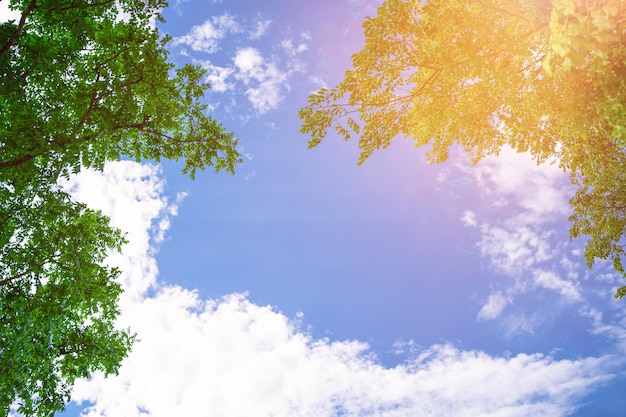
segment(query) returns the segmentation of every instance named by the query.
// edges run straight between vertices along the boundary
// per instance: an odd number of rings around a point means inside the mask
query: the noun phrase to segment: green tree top
[[[118,1],[33,0],[12,3],[12,7],[22,10],[20,22],[5,22],[0,27],[0,66],[2,73],[0,88],[0,126],[3,145],[0,157],[0,178],[15,178],[18,169],[67,174],[68,169],[75,172],[82,167],[101,168],[105,160],[116,160],[125,155],[138,159],[185,159],[184,172],[194,176],[197,169],[212,166],[232,172],[240,158],[236,150],[237,140],[213,119],[205,115],[206,107],[200,100],[209,85],[202,83],[203,69],[189,65],[174,70],[165,47],[169,37],[160,38],[157,30],[149,27],[150,18],[159,18],[158,11],[167,4],[163,1]],[[124,21],[120,18],[116,4],[128,15]]]
[[[111,227],[107,217],[73,201],[56,186],[58,179],[87,167],[101,170],[105,162],[127,157],[139,160],[184,159],[183,172],[194,178],[197,170],[209,166],[232,173],[240,160],[235,137],[207,114],[201,98],[209,86],[203,82],[203,70],[190,64],[177,69],[168,60],[167,37],[162,37],[150,23],[160,19],[159,11],[168,4],[161,0],[10,0],[10,8],[21,13],[19,20],[0,23],[0,409],[6,415],[13,404],[25,416],[50,416],[65,407],[74,379],[88,376],[96,369],[108,374],[117,372],[123,358],[127,356],[135,336],[128,330],[117,330],[114,325],[118,312],[117,301],[122,289],[117,279],[120,271],[103,264],[108,250],[119,249],[124,242],[121,232]]]
[[[334,89],[322,89],[309,97],[308,105],[299,111],[303,132],[311,136],[309,147],[316,147],[333,127],[345,141],[355,134],[359,139],[360,165],[377,149],[386,148],[397,135],[412,138],[416,147],[429,146],[427,155],[430,162],[445,162],[451,145],[460,144],[475,163],[485,156],[496,154],[506,143],[521,152],[529,151],[538,162],[556,159],[579,189],[571,201],[573,208],[571,236],[589,235],[584,256],[591,267],[595,259],[611,259],[615,270],[623,274],[623,237],[626,230],[626,33],[626,4],[619,0],[427,0],[386,0],[375,18],[367,18],[363,25],[366,39],[364,48],[352,57],[353,67]],[[626,292],[623,286],[615,296],[622,297]]]

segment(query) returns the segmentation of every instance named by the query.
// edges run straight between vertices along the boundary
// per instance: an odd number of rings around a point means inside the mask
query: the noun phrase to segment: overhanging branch
[[[27,7],[23,12],[21,16],[20,21],[16,30],[13,35],[9,40],[2,48],[0,51],[0,57],[4,55],[19,38],[22,32],[27,18],[31,11],[35,9],[36,5],[35,0],[31,0],[31,1]]]

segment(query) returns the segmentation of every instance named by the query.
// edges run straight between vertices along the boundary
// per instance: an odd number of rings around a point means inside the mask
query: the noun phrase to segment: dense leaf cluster
[[[308,105],[299,111],[303,132],[311,136],[309,147],[316,147],[333,127],[344,140],[353,135],[359,136],[360,164],[377,150],[389,146],[394,137],[403,136],[413,140],[416,147],[429,146],[428,157],[431,162],[445,161],[452,145],[462,145],[475,163],[487,155],[497,154],[505,144],[521,152],[528,151],[539,161],[556,161],[569,173],[578,190],[572,200],[572,237],[588,235],[585,256],[590,267],[596,259],[611,259],[616,271],[623,273],[624,237],[626,230],[626,33],[626,4],[619,0],[428,0],[386,0],[375,17],[367,19],[363,25],[366,39],[364,48],[353,56],[353,68],[345,73],[345,78],[333,90],[323,89],[309,97]],[[626,292],[623,286],[615,296],[622,297]]]
[[[63,408],[75,379],[99,370],[106,374],[115,373],[131,347],[134,337],[129,331],[114,328],[121,288],[117,279],[120,271],[103,263],[109,250],[118,249],[125,242],[122,233],[109,225],[109,218],[73,200],[57,186],[58,179],[86,168],[102,169],[106,161],[129,157],[139,160],[184,159],[184,172],[193,178],[197,170],[210,166],[232,172],[240,159],[235,138],[206,113],[206,105],[200,102],[208,85],[202,82],[204,71],[191,65],[176,69],[168,62],[167,37],[161,37],[153,24],[166,4],[163,0],[10,0],[10,7],[22,13],[19,20],[0,23],[0,410],[6,415],[13,404],[24,415],[50,416]]]

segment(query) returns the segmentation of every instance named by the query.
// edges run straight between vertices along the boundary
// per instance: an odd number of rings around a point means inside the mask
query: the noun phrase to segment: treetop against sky
[[[623,410],[624,302],[613,298],[622,281],[610,261],[597,260],[593,269],[586,268],[583,251],[598,259],[620,254],[613,245],[621,224],[619,181],[621,172],[622,32],[623,4],[615,1],[489,2],[318,1],[208,2],[190,0],[173,3],[162,11],[165,22],[150,17],[163,4],[128,1],[125,17],[116,19],[110,3],[22,1],[12,24],[3,23],[3,111],[2,181],[3,263],[0,318],[7,323],[0,338],[3,394],[23,386],[22,405],[42,416],[70,401],[64,416],[206,415],[225,416],[493,415],[620,416]],[[297,116],[307,97],[326,87],[300,114],[306,126],[324,134],[325,108],[355,119],[328,137],[354,136],[349,142],[325,140],[309,151]],[[592,240],[569,239],[568,216],[573,216],[573,235],[590,235]],[[200,168],[210,165],[236,175],[215,175]],[[39,390],[34,402],[23,401],[29,390]],[[415,144],[435,144],[434,151],[413,148]],[[359,167],[359,152],[373,150]],[[30,6],[24,26],[20,31],[20,17]]]

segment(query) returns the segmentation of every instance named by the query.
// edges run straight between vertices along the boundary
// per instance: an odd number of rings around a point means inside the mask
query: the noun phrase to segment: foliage
[[[89,376],[92,370],[100,370],[106,373],[116,372],[122,359],[127,355],[134,337],[127,331],[115,330],[113,325],[118,312],[116,301],[122,289],[116,278],[119,274],[118,269],[101,266],[109,248],[119,248],[124,241],[120,232],[111,228],[106,217],[70,200],[66,193],[52,190],[45,195],[40,194],[30,201],[17,201],[9,190],[2,188],[3,200],[13,211],[3,210],[0,261],[0,401],[5,413],[16,398],[21,399],[20,412],[25,415],[47,416],[63,408],[64,402],[69,401],[70,388],[76,378]],[[40,225],[34,228],[32,222],[36,222]]]
[[[56,186],[58,179],[86,168],[102,169],[106,161],[129,157],[139,160],[185,159],[184,172],[193,178],[198,170],[209,166],[232,173],[240,158],[236,148],[237,140],[216,121],[206,115],[206,105],[200,101],[209,85],[202,82],[204,70],[190,65],[175,69],[165,48],[169,37],[161,37],[153,24],[166,4],[163,0],[10,0],[10,8],[22,12],[19,20],[0,23],[0,249],[0,407],[6,415],[13,403],[23,415],[50,416],[64,407],[74,380],[98,370],[114,374],[130,350],[134,336],[128,331],[113,328],[118,314],[117,300],[122,289],[116,279],[120,271],[103,264],[109,249],[119,249],[124,241],[120,231],[110,226],[107,217],[73,201]]]
[[[529,151],[538,162],[556,160],[579,188],[571,203],[573,207],[571,237],[589,235],[584,255],[590,268],[596,259],[612,259],[615,270],[623,274],[623,237],[626,230],[626,34],[626,4],[619,0],[428,0],[388,0],[379,8],[377,16],[364,21],[365,47],[352,57],[353,67],[336,87],[330,90],[324,88],[309,97],[308,104],[298,113],[303,122],[301,130],[311,136],[309,147],[316,147],[333,127],[345,141],[353,135],[359,136],[360,164],[377,150],[388,147],[395,136],[411,137],[417,147],[429,145],[427,156],[430,162],[444,162],[452,145],[461,145],[475,163],[485,156],[496,154],[506,143],[521,152]],[[626,292],[625,286],[617,291],[616,297],[622,297]]]

